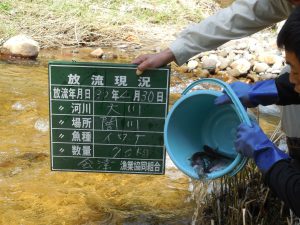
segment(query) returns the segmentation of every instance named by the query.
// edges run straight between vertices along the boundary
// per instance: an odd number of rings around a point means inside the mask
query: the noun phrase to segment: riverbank
[[[219,5],[212,0],[203,2],[194,0],[185,1],[181,0],[162,1],[158,2],[153,0],[142,2],[134,0],[124,2],[115,0],[94,1],[90,0],[82,1],[67,1],[63,0],[43,1],[36,0],[28,1],[21,0],[21,1],[6,0],[0,2],[0,20],[10,22],[0,24],[0,46],[10,37],[19,34],[25,34],[31,37],[40,43],[41,48],[59,48],[68,46],[87,47],[91,46],[106,47],[115,47],[124,44],[126,44],[140,48],[146,45],[162,46],[175,38],[176,33],[189,24],[198,22],[219,9]]]
[[[13,35],[24,34],[29,36],[38,43],[41,49],[88,48],[118,49],[122,52],[130,53],[127,63],[140,54],[150,52],[158,52],[167,47],[176,37],[181,30],[192,23],[196,23],[220,9],[219,3],[223,6],[229,4],[231,0],[216,1],[212,0],[207,1],[193,0],[184,1],[180,0],[162,1],[158,2],[153,0],[142,2],[134,0],[125,2],[113,0],[95,1],[89,0],[76,2],[63,0],[47,1],[17,1],[8,0],[0,2],[0,20],[5,21],[10,21],[10,23],[1,23],[0,28],[0,46]],[[230,83],[238,78],[246,82],[255,82],[261,79],[269,79],[275,77],[283,65],[282,58],[268,60],[263,58],[273,58],[281,53],[277,51],[274,32],[269,30],[266,32],[262,32],[252,38],[234,41],[220,47],[218,51],[205,52],[185,67],[179,69],[174,65],[174,69],[184,73],[192,73],[193,77],[209,76],[206,67],[216,68],[214,75]],[[261,56],[261,52],[269,52],[268,56]],[[80,52],[76,49],[73,53]]]

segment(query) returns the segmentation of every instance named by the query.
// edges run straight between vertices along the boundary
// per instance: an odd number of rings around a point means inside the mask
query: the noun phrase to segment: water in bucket
[[[229,174],[233,175],[242,169],[247,160],[236,152],[233,144],[236,136],[236,128],[242,121],[246,121],[249,125],[251,124],[248,116],[238,99],[228,85],[220,80],[212,79],[203,79],[193,83],[183,92],[183,96],[174,104],[167,117],[165,125],[164,137],[167,150],[171,159],[179,169],[189,176],[195,179],[214,179]],[[234,104],[218,106],[214,104],[214,99],[223,94],[221,91],[207,90],[198,90],[189,92],[193,87],[203,82],[207,82],[217,84],[223,87],[226,92],[231,98]],[[215,158],[208,153],[207,149],[216,155]]]

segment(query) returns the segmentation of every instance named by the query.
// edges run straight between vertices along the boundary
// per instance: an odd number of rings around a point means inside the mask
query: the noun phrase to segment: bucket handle
[[[182,95],[184,95],[188,93],[192,88],[201,83],[210,83],[215,84],[222,87],[230,98],[233,103],[236,107],[237,113],[243,123],[244,121],[248,126],[252,127],[252,125],[249,118],[248,117],[245,109],[238,98],[234,92],[228,84],[220,80],[212,78],[204,78],[200,80],[198,80],[189,85],[182,93]]]
[[[210,83],[215,84],[223,88],[228,96],[229,96],[231,100],[236,107],[237,113],[241,121],[245,123],[249,126],[252,127],[251,121],[250,120],[245,109],[236,95],[230,86],[226,83],[220,80],[212,78],[204,78],[200,80],[198,80],[189,85],[182,93],[182,95],[184,95],[188,93],[192,88],[201,83]],[[243,157],[243,158],[240,164],[229,173],[229,176],[233,176],[239,172],[242,167],[247,163],[248,159],[247,157]],[[242,157],[239,153],[238,155],[238,161]]]

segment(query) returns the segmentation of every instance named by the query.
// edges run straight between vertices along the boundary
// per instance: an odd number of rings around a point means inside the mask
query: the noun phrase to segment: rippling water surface
[[[191,193],[188,189],[189,185],[189,179],[171,166],[167,168],[166,175],[129,175],[94,173],[56,172],[50,170],[49,144],[48,74],[47,64],[48,60],[63,60],[96,61],[86,55],[89,50],[81,50],[80,54],[73,53],[69,49],[55,52],[42,52],[37,62],[16,62],[0,61],[0,192],[0,224],[18,224],[22,225],[41,224],[120,224],[188,224],[191,220],[194,204],[190,199]]]
[[[136,225],[159,224],[165,225],[172,224],[176,225],[192,223],[196,206],[190,180],[180,172],[167,160],[166,175],[129,175],[94,173],[60,172],[51,172],[50,167],[49,129],[48,74],[47,64],[49,60],[59,60],[96,61],[88,56],[89,49],[83,49],[78,53],[68,49],[63,50],[42,52],[36,62],[18,62],[0,61],[0,203],[0,224],[37,225],[41,224],[50,225],[109,224]],[[171,82],[172,89],[179,91],[174,86],[182,85],[184,81],[190,82],[188,77],[179,77],[173,74]],[[276,123],[276,119],[269,124],[265,122],[264,126],[273,131]],[[121,54],[117,62],[130,62],[127,56]],[[179,93],[171,93],[171,104],[179,97]]]

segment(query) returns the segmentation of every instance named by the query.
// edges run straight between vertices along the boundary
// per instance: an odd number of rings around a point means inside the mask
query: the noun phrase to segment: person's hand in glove
[[[242,103],[244,107],[250,108],[258,106],[259,104],[264,105],[270,105],[276,103],[278,100],[278,95],[277,88],[275,82],[275,80],[267,80],[263,81],[257,82],[253,84],[248,84],[241,82],[235,82],[231,84],[230,85],[233,90]],[[223,94],[223,95],[216,98],[215,100],[215,104],[218,105],[228,104],[231,103],[231,100],[227,94]]]
[[[247,124],[243,123],[240,124],[237,129],[237,137],[234,143],[237,152],[246,157],[253,158],[257,166],[261,171],[261,172],[265,173],[271,168],[273,164],[280,160],[289,158],[289,156],[282,151],[276,147],[276,145],[272,143],[261,129],[258,124],[252,121],[252,127],[249,127]]]

